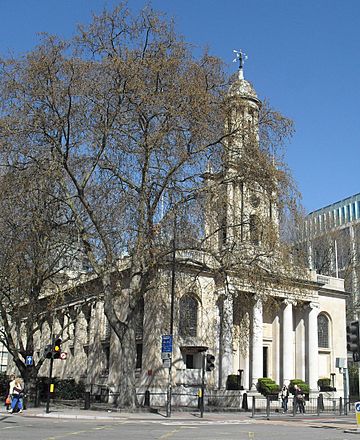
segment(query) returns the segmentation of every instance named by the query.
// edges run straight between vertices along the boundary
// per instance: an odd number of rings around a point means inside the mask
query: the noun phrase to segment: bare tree
[[[212,247],[210,239],[224,226],[220,223],[210,231],[204,226],[210,199],[217,200],[213,209],[221,214],[221,191],[232,182],[257,182],[256,190],[275,199],[278,211],[287,206],[294,196],[288,174],[276,157],[275,144],[281,143],[292,131],[292,122],[265,105],[261,113],[260,149],[258,139],[248,134],[248,153],[230,177],[224,174],[224,164],[231,148],[231,137],[239,134],[241,128],[227,126],[229,107],[226,98],[227,84],[221,61],[205,52],[198,60],[191,55],[190,47],[174,32],[173,27],[148,8],[135,17],[122,5],[113,11],[96,16],[89,27],[81,27],[74,41],[66,42],[47,36],[40,46],[23,58],[3,61],[1,79],[2,116],[0,122],[0,137],[5,156],[12,166],[29,162],[41,168],[49,166],[58,187],[58,198],[72,213],[84,253],[102,284],[106,317],[120,341],[122,354],[120,406],[135,406],[135,356],[129,356],[133,352],[138,306],[145,294],[151,293],[158,281],[158,271],[169,263],[175,216],[178,233],[177,244],[184,263],[194,260],[193,254],[184,254],[185,250],[207,252],[217,263],[211,267],[204,259],[197,259],[196,264],[219,273],[218,279],[225,283],[228,274],[239,274],[245,269],[248,277],[269,279],[270,267],[264,261],[278,261],[281,252],[275,253],[273,243],[278,234],[270,225],[257,225],[264,246],[240,259],[230,258],[234,250],[224,246]],[[125,290],[121,280],[125,272],[130,281]],[[114,272],[121,282],[112,283]],[[244,243],[238,247],[238,255],[246,247]],[[240,228],[242,224],[230,225],[226,227]]]
[[[44,322],[51,323],[57,303],[62,301],[58,284],[61,274],[74,263],[74,239],[71,221],[54,197],[52,182],[40,175],[38,168],[30,167],[16,170],[9,169],[1,178],[0,213],[0,235],[2,245],[0,251],[0,314],[2,325],[0,340],[7,348],[27,387],[30,397],[34,397],[35,384],[38,373],[44,361],[44,346],[39,346],[39,338]],[[31,365],[26,365],[26,356],[32,356],[34,361]],[[66,279],[61,275],[62,284]],[[41,355],[37,356],[39,348]]]

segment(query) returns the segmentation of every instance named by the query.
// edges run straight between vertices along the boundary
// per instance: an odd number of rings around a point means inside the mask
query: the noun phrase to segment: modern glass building
[[[360,263],[360,193],[358,193],[312,212],[306,216],[304,226],[304,235],[308,245],[308,253],[310,266],[319,273],[332,276],[338,276],[345,279],[345,287],[347,291],[352,292],[353,305],[349,309],[355,316],[360,308],[360,297],[359,293],[360,287],[360,271],[359,267]]]

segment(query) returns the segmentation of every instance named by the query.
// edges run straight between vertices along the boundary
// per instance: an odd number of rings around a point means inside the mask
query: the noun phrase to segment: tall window
[[[180,305],[179,328],[179,335],[184,337],[189,336],[197,336],[197,322],[198,306],[198,302],[193,296],[185,294],[180,300]]]
[[[318,317],[317,321],[318,325],[318,347],[321,348],[329,348],[329,321],[328,319],[325,315],[321,314]]]
[[[253,244],[258,245],[260,241],[260,228],[259,219],[257,215],[250,215],[250,239]]]

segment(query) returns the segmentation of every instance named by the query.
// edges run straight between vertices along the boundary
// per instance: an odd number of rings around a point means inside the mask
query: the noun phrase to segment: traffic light
[[[359,325],[359,321],[354,321],[349,324],[346,329],[347,331],[347,350],[353,353],[353,357],[354,361],[358,361],[359,360],[360,350],[360,340]]]
[[[215,356],[211,354],[207,354],[206,357],[206,371],[208,371],[210,372],[214,370],[215,366]]]
[[[49,359],[52,358],[53,348],[51,344],[50,344],[46,346],[44,350],[44,357]]]
[[[60,338],[56,338],[53,344],[53,348],[52,352],[53,356],[53,359],[59,359],[61,354],[61,346],[62,340]]]

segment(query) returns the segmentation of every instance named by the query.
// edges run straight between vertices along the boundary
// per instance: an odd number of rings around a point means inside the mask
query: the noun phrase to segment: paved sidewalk
[[[198,410],[190,411],[173,411],[170,418],[166,417],[165,409],[157,411],[138,410],[133,412],[115,409],[101,410],[86,410],[76,407],[52,406],[48,415],[44,407],[27,409],[21,414],[14,414],[13,417],[39,417],[44,418],[67,419],[117,421],[129,422],[134,421],[145,421],[168,422],[172,421],[195,422],[234,422],[236,421],[244,423],[283,423],[287,424],[298,423],[305,423],[326,424],[330,425],[337,424],[356,424],[354,413],[347,416],[325,415],[318,416],[312,415],[297,416],[278,414],[272,415],[268,421],[265,414],[256,414],[255,418],[251,418],[251,412],[204,412],[203,418],[200,418],[200,414]],[[0,417],[6,415],[10,415],[3,408],[0,412]]]
[[[92,420],[118,420],[129,421],[133,420],[158,421],[176,420],[183,421],[199,421],[204,420],[208,421],[241,420],[251,420],[251,413],[217,412],[205,412],[202,419],[199,412],[195,410],[193,412],[187,411],[173,411],[170,418],[166,417],[166,410],[158,411],[140,411],[128,412],[124,410],[117,410],[117,409],[101,411],[97,410],[85,410],[77,408],[55,408],[50,408],[50,414],[45,413],[45,408],[31,408],[24,411],[21,415],[25,417],[61,418]]]

